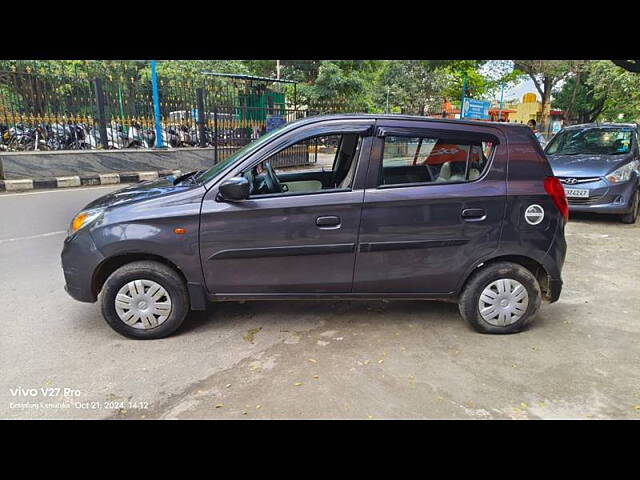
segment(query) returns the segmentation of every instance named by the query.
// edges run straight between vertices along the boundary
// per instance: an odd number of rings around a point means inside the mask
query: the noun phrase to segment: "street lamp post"
[[[463,119],[464,103],[464,99],[466,95],[467,85],[467,74],[465,71],[464,78],[461,100],[460,111],[460,119]]]
[[[503,107],[504,101],[503,103],[504,95],[504,82],[502,82],[501,87],[501,95],[500,104],[499,116],[498,118],[500,122],[502,119]]]
[[[386,108],[385,113],[389,113],[389,98],[390,88],[391,87],[387,86],[386,104]]]

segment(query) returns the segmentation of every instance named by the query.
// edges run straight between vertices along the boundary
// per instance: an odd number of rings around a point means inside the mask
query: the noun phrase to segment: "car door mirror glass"
[[[222,182],[219,189],[221,200],[226,201],[239,201],[249,198],[250,190],[249,181],[244,177],[232,177]]]

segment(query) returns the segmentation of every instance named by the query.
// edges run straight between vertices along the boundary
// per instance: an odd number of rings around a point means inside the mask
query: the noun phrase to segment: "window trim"
[[[351,188],[347,189],[339,189],[335,188],[333,189],[327,189],[315,191],[304,192],[283,192],[264,194],[260,194],[248,197],[248,201],[258,200],[263,199],[271,198],[292,197],[307,196],[312,195],[316,195],[328,193],[339,193],[350,192],[355,191]]]
[[[425,186],[452,185],[468,184],[482,181],[488,174],[491,169],[496,154],[497,146],[501,144],[496,137],[492,135],[485,135],[485,140],[480,140],[480,148],[482,153],[482,141],[488,141],[486,137],[493,137],[497,140],[493,143],[491,154],[487,160],[487,164],[482,174],[477,178],[473,180],[456,181],[448,182],[417,182],[388,184],[380,183],[383,173],[384,151],[385,142],[387,136],[414,138],[428,138],[429,133],[425,133],[413,134],[419,129],[411,129],[412,133],[395,134],[395,128],[392,135],[385,134],[381,135],[381,129],[378,129],[378,136],[381,141],[380,158],[378,162],[378,180],[375,182],[379,184],[373,188],[380,190],[399,188],[405,188]],[[465,176],[467,175],[469,160],[469,156],[471,152],[471,147],[467,155],[467,159],[465,163]],[[455,133],[447,132],[447,136],[452,138],[456,137]],[[464,134],[457,136],[458,139],[464,139]],[[469,143],[470,146],[478,146],[477,144]],[[421,129],[423,133],[428,129]],[[474,134],[479,136],[483,135]]]
[[[231,164],[227,166],[215,176],[203,184],[209,196],[210,191],[221,184],[225,180],[238,175],[244,165],[254,162],[258,158],[262,158],[280,150],[288,145],[292,145],[305,138],[305,136],[312,132],[322,132],[326,134],[358,133],[365,138],[370,138],[374,135],[375,120],[359,118],[347,119],[319,119],[300,125],[296,125],[297,121],[284,125],[280,133],[256,149],[248,152]],[[317,134],[312,133],[311,137]],[[213,197],[217,196],[216,192]]]

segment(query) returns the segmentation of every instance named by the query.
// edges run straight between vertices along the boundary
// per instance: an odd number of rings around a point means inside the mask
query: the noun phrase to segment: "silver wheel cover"
[[[122,287],[118,292],[115,299],[115,306],[116,312],[120,319],[128,326],[138,329],[149,329],[154,328],[162,324],[167,319],[171,312],[172,308],[171,298],[166,290],[159,284],[153,281],[143,279],[129,282]]]
[[[486,322],[494,326],[508,326],[520,320],[527,310],[528,304],[528,293],[525,287],[519,282],[515,280],[504,278],[495,281],[486,286],[482,292],[478,303],[479,313]]]

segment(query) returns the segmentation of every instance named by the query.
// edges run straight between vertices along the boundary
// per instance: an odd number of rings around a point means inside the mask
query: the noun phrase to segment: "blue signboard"
[[[482,119],[489,119],[488,111],[490,106],[490,101],[485,101],[472,99],[465,97],[463,100],[463,107],[461,113],[461,118]]]
[[[285,119],[283,116],[275,115],[268,115],[266,120],[267,122],[266,128],[266,132],[269,132],[277,128],[278,128],[286,123]]]

